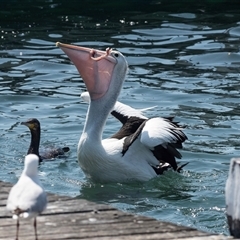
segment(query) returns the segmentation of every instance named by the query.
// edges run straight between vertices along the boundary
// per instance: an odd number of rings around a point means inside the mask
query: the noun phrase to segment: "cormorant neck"
[[[34,130],[30,129],[31,133],[31,140],[28,152],[28,154],[32,153],[37,155],[39,158],[39,153],[40,137],[40,129],[38,129]]]

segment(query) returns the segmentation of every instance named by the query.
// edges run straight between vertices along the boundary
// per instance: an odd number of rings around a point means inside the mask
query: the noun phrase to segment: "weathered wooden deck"
[[[160,221],[150,218],[142,216],[129,214],[118,210],[108,205],[98,204],[84,200],[71,198],[52,194],[48,194],[48,205],[47,209],[42,215],[37,218],[38,236],[38,240],[67,239],[104,239],[108,240],[123,239],[133,240],[160,239],[168,239],[217,240],[230,239],[232,238],[220,235],[214,235],[191,228]],[[0,181],[0,239],[8,240],[15,239],[16,225],[16,221],[12,219],[11,215],[6,209],[6,201],[9,191],[12,186],[11,184]],[[30,240],[34,239],[34,231],[32,221],[21,219],[20,224],[19,239]]]

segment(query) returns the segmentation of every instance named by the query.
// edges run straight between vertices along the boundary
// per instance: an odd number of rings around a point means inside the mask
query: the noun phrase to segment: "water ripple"
[[[225,216],[224,186],[227,176],[230,158],[240,155],[239,138],[240,121],[239,74],[240,59],[239,48],[239,13],[209,15],[198,11],[198,13],[184,12],[162,12],[129,14],[125,17],[121,16],[106,20],[75,15],[59,16],[48,27],[43,24],[29,23],[24,24],[17,30],[1,24],[0,67],[0,142],[1,146],[0,153],[0,180],[15,182],[21,171],[23,159],[28,147],[30,139],[29,131],[18,123],[31,117],[39,118],[42,125],[41,145],[67,145],[72,149],[68,157],[45,163],[40,166],[41,180],[48,191],[110,204],[123,210],[181,224],[216,233],[228,234]],[[176,120],[187,127],[184,130],[188,137],[183,149],[181,163],[189,162],[182,174],[178,174],[171,171],[147,183],[117,184],[94,184],[88,181],[78,166],[76,148],[84,123],[88,105],[80,100],[79,94],[86,89],[77,71],[63,52],[55,46],[55,41],[60,41],[104,50],[108,47],[116,48],[126,56],[129,63],[129,72],[118,100],[137,108],[157,106],[146,113],[150,116],[175,116]],[[121,126],[114,118],[109,117],[103,136],[108,137]]]

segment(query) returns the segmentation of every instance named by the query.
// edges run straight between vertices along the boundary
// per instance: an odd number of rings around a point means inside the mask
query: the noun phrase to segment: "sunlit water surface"
[[[67,157],[43,163],[39,168],[41,180],[47,191],[54,193],[82,198],[97,202],[108,203],[122,210],[184,225],[215,233],[228,234],[225,213],[224,189],[229,167],[229,162],[232,157],[240,155],[239,138],[240,120],[239,99],[240,79],[239,72],[240,62],[239,45],[240,29],[239,14],[221,14],[222,21],[229,24],[220,24],[212,17],[189,13],[157,13],[146,15],[137,15],[123,19],[119,18],[114,22],[97,20],[76,16],[62,17],[47,28],[33,23],[17,29],[1,26],[0,72],[0,180],[15,183],[23,168],[23,160],[30,142],[30,134],[27,128],[18,123],[34,116],[39,119],[42,125],[41,146],[58,145],[70,146],[71,150]],[[96,184],[87,180],[78,165],[76,151],[79,138],[84,124],[88,104],[83,103],[79,96],[86,89],[77,71],[63,52],[55,46],[56,40],[101,49],[112,47],[117,49],[125,55],[129,63],[129,73],[118,100],[137,108],[157,106],[147,112],[147,116],[176,116],[176,120],[186,126],[185,132],[189,139],[184,145],[181,163],[190,162],[181,174],[170,171],[146,183],[117,184]],[[121,126],[114,118],[109,117],[104,133],[104,137],[110,136]]]

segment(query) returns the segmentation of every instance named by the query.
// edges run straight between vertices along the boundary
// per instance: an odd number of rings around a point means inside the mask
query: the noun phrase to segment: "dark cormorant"
[[[50,149],[48,149],[40,154],[39,153],[40,138],[41,132],[40,122],[35,118],[32,118],[24,122],[21,122],[21,125],[25,125],[26,126],[30,129],[31,135],[31,140],[29,148],[27,154],[35,154],[39,157],[39,161],[42,162],[42,160],[56,158],[56,157],[64,155],[64,153],[69,151],[70,149],[69,147],[57,148],[50,147],[52,148]]]

